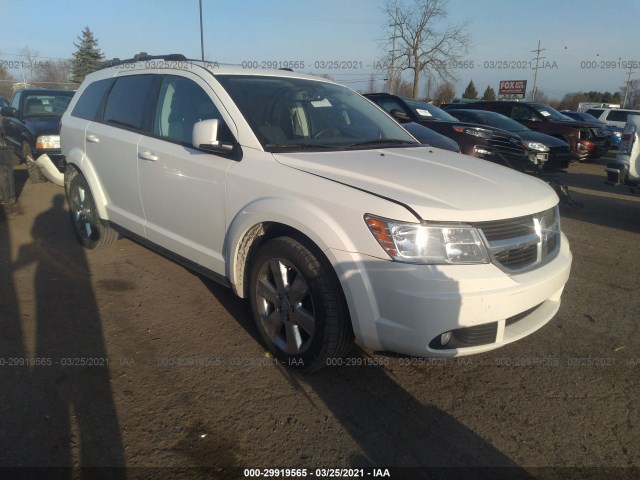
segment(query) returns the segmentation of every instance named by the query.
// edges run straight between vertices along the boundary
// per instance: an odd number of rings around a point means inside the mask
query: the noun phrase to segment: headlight
[[[488,254],[477,230],[471,227],[454,225],[448,226],[428,226],[411,223],[398,222],[366,214],[364,218],[370,230],[378,242],[391,258],[397,261],[422,264],[477,264],[489,262]]]
[[[60,149],[60,137],[57,135],[45,135],[37,137],[36,142],[36,149]]]
[[[547,152],[551,149],[550,148],[542,143],[538,142],[530,141],[525,141],[524,144],[525,144],[527,148],[538,151],[543,152]]]
[[[468,127],[454,126],[453,128],[455,132],[463,133],[471,135],[482,138],[488,139],[492,137],[492,132],[493,131],[477,127]]]

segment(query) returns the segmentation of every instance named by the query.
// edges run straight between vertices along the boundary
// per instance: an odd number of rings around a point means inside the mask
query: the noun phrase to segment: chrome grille
[[[502,268],[511,272],[519,272],[537,267],[547,262],[556,256],[559,249],[560,239],[560,225],[558,209],[556,207],[537,214],[497,221],[482,222],[475,225],[481,232],[488,246],[493,261]]]
[[[521,155],[527,155],[524,147],[516,136],[509,136],[502,134],[494,132],[489,140],[489,144],[493,146],[496,150],[503,153],[507,153]]]

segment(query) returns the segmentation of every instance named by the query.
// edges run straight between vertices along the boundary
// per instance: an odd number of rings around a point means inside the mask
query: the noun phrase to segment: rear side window
[[[602,109],[589,109],[584,113],[587,113],[594,116],[594,117],[599,118],[601,114],[602,114],[604,110]]]
[[[104,100],[112,84],[113,80],[111,79],[105,79],[94,82],[86,88],[76,104],[71,114],[71,115],[89,120],[100,120],[102,115],[102,111],[104,104]]]
[[[640,112],[636,112],[627,110],[612,110],[608,113],[607,120],[610,121],[627,122],[627,116],[630,114],[640,114]]]
[[[145,130],[147,120],[149,111],[150,99],[154,94],[155,90],[154,86],[158,77],[150,74],[151,75],[134,75],[121,77],[116,79],[107,100],[103,120],[104,122],[130,129],[139,130]]]

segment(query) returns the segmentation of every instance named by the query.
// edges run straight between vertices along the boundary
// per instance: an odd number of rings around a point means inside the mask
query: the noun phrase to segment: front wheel
[[[39,167],[35,165],[33,157],[32,152],[31,146],[25,141],[22,145],[22,154],[24,161],[26,165],[29,178],[32,183],[43,183],[47,182],[47,179]]]
[[[108,223],[99,218],[93,197],[86,180],[83,175],[72,169],[71,177],[68,182],[67,198],[69,206],[71,219],[76,235],[81,243],[87,248],[91,249],[108,247],[117,237],[117,233],[110,227]]]
[[[289,237],[280,237],[267,242],[257,253],[250,272],[250,298],[254,319],[263,340],[278,360],[291,367],[307,371],[314,370],[326,365],[329,359],[344,356],[353,343],[353,334],[346,305],[337,279],[329,264],[296,239]]]

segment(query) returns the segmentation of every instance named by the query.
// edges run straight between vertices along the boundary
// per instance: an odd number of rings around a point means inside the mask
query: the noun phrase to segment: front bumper
[[[434,357],[452,357],[473,354],[491,350],[525,337],[543,326],[554,316],[560,305],[560,297],[569,275],[572,258],[567,239],[563,234],[561,247],[556,259],[541,267],[521,274],[507,274],[494,265],[413,265],[367,257],[352,253],[333,250],[327,252],[342,283],[349,308],[357,342],[364,347],[374,350],[386,350],[408,355]],[[438,342],[442,334],[455,330],[453,348],[439,347]]]
[[[62,159],[55,157],[53,159],[46,153],[38,156],[33,162],[42,172],[47,179],[58,186],[64,186],[64,173],[60,170],[59,163],[64,162],[64,158],[61,154]],[[53,161],[57,158],[57,162]]]

